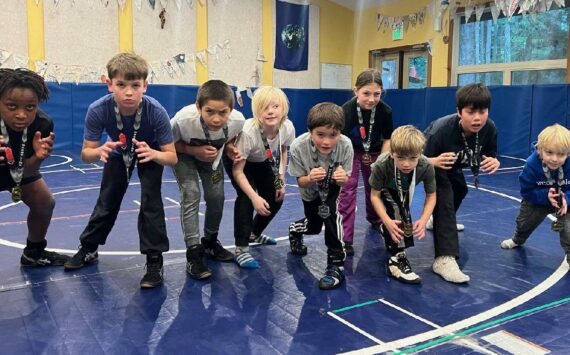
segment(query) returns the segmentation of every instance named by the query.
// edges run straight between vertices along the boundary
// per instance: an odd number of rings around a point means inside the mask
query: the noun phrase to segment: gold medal
[[[367,152],[365,152],[362,156],[362,160],[363,164],[368,165],[370,165],[372,160],[370,154]]]
[[[22,199],[22,190],[21,186],[14,186],[16,187],[12,188],[11,193],[12,201],[15,203],[20,202]]]
[[[211,177],[211,181],[213,184],[217,184],[222,181],[223,177],[223,173],[219,170],[216,170],[212,172]]]
[[[413,236],[413,224],[410,222],[405,222],[404,225],[404,237],[409,238]]]
[[[274,185],[276,190],[280,190],[284,185],[284,183],[282,179],[278,176],[276,176],[274,181]]]
[[[564,230],[564,226],[562,220],[560,219],[556,219],[558,220],[552,221],[551,227],[552,231],[556,232],[560,232]]]

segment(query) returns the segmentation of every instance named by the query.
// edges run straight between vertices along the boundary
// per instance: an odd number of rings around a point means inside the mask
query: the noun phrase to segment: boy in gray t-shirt
[[[292,253],[298,255],[307,255],[307,249],[303,242],[303,235],[320,233],[324,222],[325,230],[324,236],[327,249],[327,266],[324,276],[320,279],[319,287],[325,290],[337,287],[345,280],[343,271],[345,255],[342,242],[343,229],[341,216],[337,212],[338,198],[341,188],[348,180],[351,170],[353,155],[353,149],[350,140],[340,133],[344,124],[344,113],[338,105],[331,103],[320,103],[311,108],[308,115],[308,132],[296,138],[291,145],[290,154],[289,173],[296,178],[303,201],[305,217],[290,224],[289,231],[289,239]]]
[[[410,125],[398,127],[392,134],[390,145],[390,152],[382,153],[372,166],[372,173],[369,180],[371,187],[371,202],[376,212],[382,220],[381,232],[388,250],[392,255],[388,262],[388,271],[391,276],[402,282],[415,284],[421,282],[421,278],[413,272],[405,254],[405,249],[414,245],[413,240],[414,235],[421,239],[425,236],[426,224],[435,206],[436,200],[436,187],[434,167],[427,158],[421,154],[425,143],[425,139],[421,131]],[[425,197],[424,208],[418,221],[412,222],[410,208],[413,197],[415,186],[422,182],[424,183]]]

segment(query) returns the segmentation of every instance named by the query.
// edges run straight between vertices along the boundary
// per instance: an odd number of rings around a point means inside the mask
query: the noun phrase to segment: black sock
[[[47,245],[47,241],[45,240],[44,240],[40,242],[33,242],[28,239],[26,241],[26,246],[24,250],[26,251],[37,250],[44,250]]]

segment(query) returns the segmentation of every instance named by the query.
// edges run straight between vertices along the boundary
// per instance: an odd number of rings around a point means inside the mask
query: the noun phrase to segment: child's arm
[[[140,163],[146,163],[152,161],[162,165],[175,165],[177,162],[177,158],[174,143],[165,144],[160,146],[160,151],[152,149],[146,142],[133,139],[133,143],[136,147],[135,152]]]
[[[245,161],[243,160],[234,164],[232,171],[233,176],[237,184],[248,197],[257,213],[263,216],[268,216],[271,214],[269,205],[266,200],[259,196],[254,189],[253,189],[244,173]]]
[[[192,146],[188,144],[181,140],[174,143],[176,152],[194,156],[202,161],[208,162],[212,162],[216,159],[218,152],[216,148],[210,145]]]
[[[425,198],[423,211],[419,219],[414,223],[413,230],[413,234],[419,238],[419,239],[423,239],[425,235],[425,229],[427,222],[432,214],[436,203],[436,193],[434,192],[432,193],[428,193]]]
[[[387,213],[384,205],[381,199],[380,195],[380,191],[372,188],[370,198],[375,211],[381,219],[383,224],[387,229],[392,239],[395,243],[399,243],[403,238],[403,232],[399,227],[402,223],[401,221],[393,220]]]
[[[116,148],[121,145],[121,142],[106,141],[103,145],[99,146],[99,141],[94,141],[84,140],[82,149],[81,154],[81,158],[84,162],[89,163],[94,163],[100,160],[106,163],[108,159],[110,153]]]
[[[346,184],[348,180],[348,176],[346,172],[340,164],[335,170],[333,174],[333,180],[337,185],[341,187],[345,185]]]
[[[500,164],[499,160],[493,157],[482,155],[483,160],[481,162],[481,170],[489,174],[493,174],[499,168]]]
[[[52,151],[55,137],[54,133],[50,132],[49,136],[41,139],[41,132],[37,131],[34,135],[32,144],[35,154],[29,158],[25,160],[24,165],[24,169],[28,171],[37,171],[39,168],[43,160],[50,156]]]
[[[448,170],[452,168],[455,163],[457,156],[454,152],[445,152],[440,154],[440,155],[436,157],[432,157],[428,158],[431,163],[434,167],[439,168],[444,170]]]
[[[550,188],[548,192],[548,199],[550,203],[553,207],[557,209],[557,214],[561,216],[566,214],[567,212],[567,206],[565,196],[563,192],[558,193],[557,189],[553,188]],[[560,202],[559,200],[560,197]]]
[[[238,137],[236,137],[226,143],[225,148],[225,153],[234,163],[235,164],[244,159],[242,157],[240,152],[235,143],[237,138]]]

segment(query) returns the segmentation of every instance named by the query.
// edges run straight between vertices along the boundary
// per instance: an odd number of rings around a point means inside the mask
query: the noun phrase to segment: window
[[[378,69],[382,74],[382,78],[384,89],[415,88],[422,88],[430,86],[430,67],[431,55],[429,55],[427,48],[427,44],[420,44],[416,45],[394,48],[374,50],[370,51],[370,67]]]
[[[465,18],[463,14],[457,15],[455,20],[454,37],[453,71],[451,80],[452,84],[462,85],[476,81],[480,81],[488,85],[495,85],[553,83],[566,83],[567,72],[568,34],[569,24],[567,7],[536,14],[535,20],[529,15],[520,15],[514,16],[509,20],[504,17],[498,19],[496,23],[492,20],[490,13],[485,13],[479,22],[475,22],[472,15],[470,23],[465,23]]]

